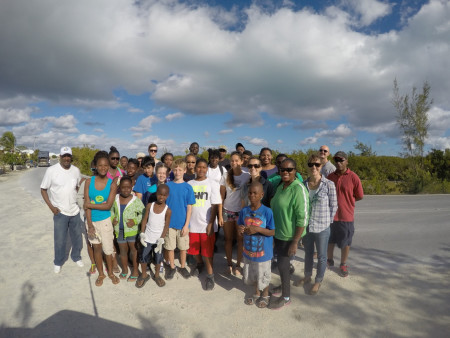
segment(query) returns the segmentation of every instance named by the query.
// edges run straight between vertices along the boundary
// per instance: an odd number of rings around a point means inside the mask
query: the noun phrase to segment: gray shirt
[[[328,175],[336,170],[336,167],[329,161],[327,161],[325,165],[321,168],[321,174],[326,178]]]

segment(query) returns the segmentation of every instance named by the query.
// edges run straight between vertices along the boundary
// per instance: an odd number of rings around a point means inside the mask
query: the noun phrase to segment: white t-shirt
[[[157,240],[161,237],[165,224],[165,217],[167,210],[168,206],[166,205],[164,209],[160,214],[156,214],[153,209],[155,204],[154,202],[150,207],[148,219],[146,226],[145,235],[145,240],[147,243],[156,244]]]
[[[229,211],[235,212],[239,212],[242,208],[242,203],[240,195],[240,190],[242,186],[248,182],[250,178],[250,174],[243,171],[240,176],[234,176],[234,184],[236,188],[233,191],[228,184],[227,179],[228,172],[224,172],[224,174],[221,180],[220,185],[226,187],[226,197],[223,204],[223,208]]]
[[[41,184],[41,189],[47,189],[50,201],[54,207],[58,208],[64,216],[74,216],[79,213],[80,209],[77,203],[77,187],[81,179],[80,172],[78,168],[72,165],[71,165],[69,169],[65,169],[58,163],[48,168]]]
[[[219,164],[216,168],[212,168],[208,166],[207,177],[211,179],[219,184],[222,177],[222,173],[220,169],[220,168]],[[224,174],[226,171],[226,170],[224,167],[223,170]]]
[[[195,233],[206,233],[206,228],[211,216],[211,208],[213,204],[221,204],[220,185],[210,178],[201,181],[191,180],[188,182],[193,188],[196,201],[192,208],[192,212],[190,220],[190,232]],[[214,230],[215,232],[218,228],[216,220],[214,223]]]

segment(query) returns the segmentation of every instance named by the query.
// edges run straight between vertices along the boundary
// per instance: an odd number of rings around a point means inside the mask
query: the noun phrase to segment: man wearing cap
[[[338,151],[334,156],[334,160],[337,169],[326,178],[334,182],[336,188],[338,207],[337,212],[331,225],[331,232],[328,245],[327,262],[329,267],[334,266],[333,254],[335,243],[341,250],[341,255],[340,274],[343,278],[348,276],[348,268],[346,262],[348,258],[354,232],[354,216],[355,202],[363,199],[363,190],[361,182],[358,176],[348,168],[348,157],[346,153],[342,151]]]
[[[227,152],[227,147],[225,146],[219,146],[219,152],[220,156],[219,161],[219,165],[223,167],[227,170],[229,170],[231,167],[230,160],[226,158],[225,157],[225,156]]]
[[[80,268],[84,266],[80,255],[82,247],[80,210],[77,203],[77,189],[81,178],[79,169],[71,164],[72,160],[72,151],[70,147],[62,147],[60,153],[60,163],[52,166],[47,169],[41,184],[41,195],[53,214],[54,226],[54,272],[59,273],[64,262],[67,237],[69,231],[72,245],[71,258]]]
[[[336,170],[336,168],[328,159],[329,154],[330,156],[330,151],[328,146],[324,145],[322,145],[319,150],[319,156],[322,166],[320,173],[321,171],[321,173],[325,178],[330,174]]]

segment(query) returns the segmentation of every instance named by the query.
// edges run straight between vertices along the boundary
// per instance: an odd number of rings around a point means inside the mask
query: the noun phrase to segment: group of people
[[[278,154],[273,164],[271,148],[263,148],[256,157],[239,142],[235,150],[226,158],[227,148],[208,149],[208,160],[198,156],[200,146],[195,141],[189,148],[190,153],[184,158],[174,160],[173,154],[167,152],[158,161],[156,144],[149,144],[148,155],[139,152],[134,160],[121,156],[115,147],[111,147],[110,152],[98,151],[91,164],[92,178],[81,179],[79,169],[72,165],[72,148],[62,147],[60,153],[60,163],[48,168],[41,185],[42,196],[54,215],[55,273],[60,273],[65,257],[65,244],[68,231],[72,242],[71,259],[81,267],[82,229],[80,225],[80,209],[83,215],[89,256],[91,260],[90,274],[99,273],[94,285],[101,286],[107,275],[115,285],[122,279],[133,283],[140,289],[152,278],[160,288],[177,273],[186,279],[206,271],[205,290],[214,290],[214,256],[218,231],[223,228],[225,254],[227,263],[226,274],[242,275],[244,282],[253,288],[251,295],[245,296],[245,304],[278,309],[290,304],[290,276],[293,271],[292,261],[301,242],[305,252],[304,277],[295,281],[294,286],[312,284],[308,292],[312,295],[318,294],[327,267],[334,267],[333,251],[336,244],[341,250],[339,272],[342,277],[348,276],[347,261],[354,232],[354,216],[355,202],[363,198],[362,185],[357,175],[348,168],[348,158],[346,152],[338,151],[333,157],[334,165],[329,160],[331,150],[325,145],[307,159],[307,177],[304,181],[297,169],[297,163],[284,154]],[[277,266],[282,284],[269,291],[273,266]],[[317,272],[313,283],[312,276],[314,256],[317,256]],[[236,246],[236,260],[233,264],[233,250]],[[176,268],[175,261],[176,255],[180,264]],[[154,263],[154,273],[148,267]],[[102,263],[106,262],[106,276]],[[165,280],[160,276],[165,269]]]

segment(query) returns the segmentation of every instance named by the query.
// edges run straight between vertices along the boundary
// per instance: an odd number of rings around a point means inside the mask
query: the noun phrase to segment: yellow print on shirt
[[[207,185],[195,185],[197,186],[193,186],[194,193],[196,201],[196,205],[195,203],[194,207],[204,207],[205,205],[205,201],[207,201],[209,197],[209,195],[207,191]]]

